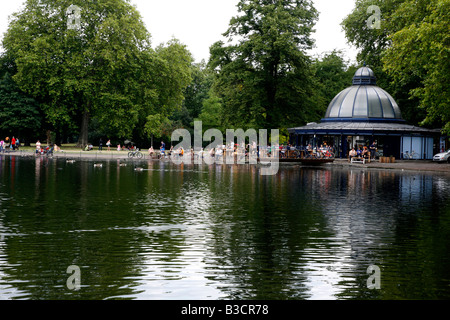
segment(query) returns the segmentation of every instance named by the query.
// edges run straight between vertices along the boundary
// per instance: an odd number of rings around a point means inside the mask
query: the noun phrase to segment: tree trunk
[[[47,145],[50,145],[52,143],[51,138],[51,131],[49,130],[46,131]]]
[[[88,143],[88,136],[89,118],[89,111],[85,110],[83,114],[82,123],[81,125],[80,134],[77,146],[78,147],[84,148]]]

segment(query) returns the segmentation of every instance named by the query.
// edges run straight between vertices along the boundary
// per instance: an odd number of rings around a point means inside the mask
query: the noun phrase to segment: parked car
[[[434,155],[433,160],[435,162],[445,162],[450,163],[450,149],[441,153]]]

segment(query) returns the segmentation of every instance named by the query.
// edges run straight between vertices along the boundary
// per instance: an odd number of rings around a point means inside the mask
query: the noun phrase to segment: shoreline
[[[446,163],[437,163],[430,160],[397,160],[393,163],[382,163],[377,160],[369,163],[351,163],[346,159],[337,159],[332,163],[326,164],[322,166],[314,166],[319,167],[336,167],[366,169],[377,169],[394,170],[407,171],[432,172],[450,174],[450,164]],[[105,161],[107,160],[152,161],[162,161],[156,157],[150,158],[148,154],[142,153],[144,157],[140,159],[134,158],[128,158],[128,151],[59,151],[54,153],[53,158],[59,159],[63,158],[67,159],[96,161],[101,160]],[[25,157],[29,158],[35,156],[34,152],[21,150],[16,151],[0,153],[0,156],[4,156]],[[290,162],[286,163],[280,162],[279,166],[300,165],[307,167],[311,167],[307,165],[303,165],[299,162]],[[46,155],[40,155],[40,157],[47,158]],[[166,161],[170,161],[168,158]]]

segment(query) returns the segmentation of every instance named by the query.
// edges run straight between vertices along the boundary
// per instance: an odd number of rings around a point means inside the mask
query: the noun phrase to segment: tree
[[[221,99],[214,94],[211,89],[211,91],[208,98],[203,101],[203,105],[201,114],[199,115],[198,120],[202,121],[202,125],[203,131],[214,128],[223,131],[227,129],[223,123],[224,113]]]
[[[155,136],[157,138],[161,138],[165,135],[169,135],[169,132],[171,132],[172,123],[169,119],[164,117],[159,114],[154,114],[156,115],[149,115],[146,120],[146,124],[144,128],[144,132],[150,137],[151,141],[151,146],[153,146],[153,142]]]
[[[415,1],[409,0],[404,2],[392,16],[393,22],[398,25],[403,27],[391,35],[392,46],[383,53],[383,60],[385,71],[391,75],[398,86],[410,82],[411,77],[419,79],[409,90],[410,97],[419,100],[419,108],[426,110],[426,116],[422,123],[424,125],[441,125],[445,134],[450,134],[450,92],[449,88],[450,78],[449,72],[450,68],[450,42],[449,33],[450,11],[450,0],[421,0]]]
[[[203,59],[200,63],[196,63],[192,64],[192,77],[193,79],[186,89],[184,95],[185,99],[183,105],[188,113],[191,120],[197,118],[202,111],[204,100],[208,99],[210,90],[212,86],[213,82],[213,74],[207,66]],[[189,125],[193,125],[190,122]]]
[[[18,71],[14,78],[22,89],[36,98],[41,102],[47,119],[57,127],[74,123],[80,130],[79,145],[87,144],[90,119],[97,118],[101,126],[115,131],[118,137],[128,137],[144,125],[148,114],[169,114],[182,103],[182,91],[189,81],[189,71],[182,66],[190,64],[189,56],[184,47],[174,40],[153,50],[150,45],[150,36],[137,9],[129,4],[129,0],[100,0],[87,2],[80,0],[27,0],[24,10],[14,15],[3,41],[3,45],[9,54],[14,57]]]
[[[379,85],[386,88],[389,84],[390,80],[384,73],[383,68],[383,64],[381,60],[381,55],[391,44],[389,36],[396,27],[390,22],[390,16],[404,0],[357,0],[355,4],[355,9],[345,18],[341,24],[344,30],[347,40],[360,49],[356,59],[361,63],[365,63],[373,69],[379,80]],[[372,10],[373,6],[379,7],[380,21],[379,25],[373,25],[370,17],[376,13]]]
[[[39,110],[40,110],[38,102],[27,95],[19,89],[8,72],[7,72],[0,81],[0,131],[20,138],[23,143],[27,139],[35,139],[34,135],[40,130],[42,118]]]
[[[316,82],[317,97],[315,99],[316,102],[323,115],[326,111],[329,104],[336,95],[343,90],[351,85],[353,76],[357,69],[355,66],[350,66],[348,61],[345,61],[344,55],[341,51],[333,50],[332,52],[324,54],[322,58],[316,58],[313,62],[312,67],[314,74],[314,78]]]
[[[402,82],[394,81],[392,73],[388,71],[382,58],[384,54],[393,44],[390,36],[400,30],[408,24],[408,19],[399,19],[403,14],[398,15],[398,10],[406,0],[356,0],[355,9],[343,20],[342,25],[348,41],[360,49],[357,58],[360,64],[365,63],[373,69],[377,77],[377,84],[384,89],[390,92],[401,108],[403,118],[412,124],[417,125],[422,122],[426,116],[426,112],[422,109],[418,108],[419,102],[418,98],[410,95],[410,90],[420,85],[422,79],[415,73],[409,73],[409,76],[404,78]],[[371,27],[370,18],[375,12],[371,10],[371,6],[377,6],[380,11],[380,25]],[[418,6],[422,6],[418,1]]]
[[[306,121],[309,111],[314,109],[309,98],[312,94],[312,77],[309,59],[303,51],[313,46],[311,35],[313,26],[317,17],[317,12],[310,1],[278,0],[241,0],[238,5],[240,15],[231,19],[230,26],[224,35],[229,41],[228,45],[220,41],[212,45],[209,65],[216,73],[213,87],[218,97],[222,99],[225,117],[224,122],[232,126],[262,128],[277,128]]]

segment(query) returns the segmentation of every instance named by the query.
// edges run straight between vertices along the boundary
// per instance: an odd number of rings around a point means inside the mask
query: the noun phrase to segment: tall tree
[[[184,106],[189,114],[189,118],[193,119],[197,118],[202,111],[203,105],[204,100],[208,99],[210,90],[212,86],[213,80],[213,74],[207,66],[205,61],[203,60],[199,63],[194,63],[192,66],[192,74],[193,80],[186,89],[184,95],[185,97]]]
[[[348,41],[359,49],[357,59],[360,64],[365,63],[373,69],[379,80],[378,84],[386,89],[390,84],[391,79],[383,72],[383,64],[381,60],[381,55],[391,44],[389,36],[396,27],[391,23],[390,16],[404,0],[356,0],[354,9],[341,23]],[[375,23],[375,19],[380,19],[378,24]],[[378,12],[379,16],[376,15],[379,8]]]
[[[421,79],[417,73],[409,73],[409,77],[404,77],[402,82],[394,81],[393,75],[385,67],[385,62],[381,60],[385,51],[392,47],[392,39],[390,36],[405,27],[408,23],[407,19],[399,19],[398,10],[407,0],[357,0],[355,4],[355,9],[343,20],[342,25],[349,42],[356,46],[359,50],[357,58],[360,64],[365,63],[373,69],[377,77],[377,84],[392,94],[399,105],[401,109],[403,118],[412,124],[418,125],[426,117],[426,113],[423,109],[418,108],[419,102],[418,98],[410,95],[410,90],[420,85]],[[378,25],[373,23],[373,17],[380,19]],[[416,4],[421,7],[420,1]],[[379,16],[376,16],[378,10]]]
[[[30,97],[19,89],[8,72],[6,72],[0,82],[0,132],[18,137],[23,142],[27,141],[29,143],[31,139],[35,139],[35,135],[40,131],[42,119],[38,102]]]
[[[393,77],[395,83],[400,86],[410,82],[411,77],[419,79],[414,86],[409,86],[408,94],[419,101],[419,108],[426,111],[426,117],[421,124],[432,126],[442,126],[444,133],[450,134],[450,51],[450,38],[449,34],[450,16],[450,0],[408,0],[403,3],[391,17],[393,22],[401,28],[389,37],[393,44],[383,54],[384,69]]]
[[[146,116],[153,113],[166,113],[176,105],[180,105],[182,100],[180,82],[171,82],[167,79],[175,79],[178,66],[175,62],[186,58],[178,55],[180,46],[169,44],[167,48],[151,49],[150,36],[137,9],[126,0],[101,0],[93,1],[71,0],[27,0],[25,7],[22,11],[14,15],[3,41],[3,46],[16,62],[18,71],[14,78],[22,89],[41,100],[47,119],[56,126],[74,122],[80,129],[79,145],[87,144],[89,122],[92,117],[97,117],[102,126],[116,132],[118,137],[129,137]]]
[[[203,102],[202,111],[199,115],[197,119],[198,120],[202,121],[202,125],[203,131],[214,128],[223,131],[227,129],[224,125],[223,121],[224,115],[224,111],[222,102],[220,98],[216,96],[212,90],[209,95]]]
[[[224,35],[230,41],[227,45],[221,41],[214,43],[210,50],[211,54],[209,65],[216,73],[214,85],[216,94],[222,101],[226,117],[225,122],[232,126],[276,128],[288,125],[297,125],[308,118],[308,114],[312,109],[310,99],[312,89],[310,62],[304,51],[313,45],[311,34],[318,15],[311,1],[293,0],[241,0],[238,5],[240,15],[231,19],[230,26]]]
[[[345,60],[344,55],[340,50],[333,50],[332,52],[326,53],[321,57],[314,60],[312,65],[317,91],[315,100],[323,115],[332,99],[340,92],[351,85],[353,76],[357,69],[355,66],[351,66],[349,62]]]

